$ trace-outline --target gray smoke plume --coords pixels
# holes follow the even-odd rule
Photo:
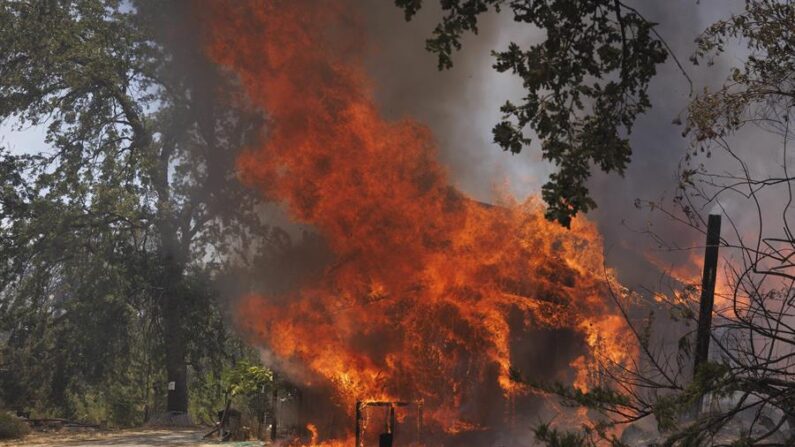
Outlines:
[[[480,200],[491,201],[495,188],[510,182],[510,191],[522,198],[530,194],[538,194],[553,166],[541,159],[537,145],[515,156],[505,152],[492,142],[491,128],[500,118],[499,107],[506,100],[521,97],[523,90],[515,77],[493,71],[491,51],[505,48],[510,41],[526,45],[538,40],[541,35],[538,29],[512,22],[509,10],[500,15],[489,13],[481,19],[478,35],[467,35],[450,71],[437,71],[435,57],[424,50],[424,43],[441,17],[437,2],[430,2],[412,22],[406,23],[400,10],[387,2],[361,2],[372,42],[370,70],[375,79],[375,94],[383,112],[388,118],[412,117],[432,128],[439,145],[441,161],[449,168],[452,183]],[[596,221],[604,238],[609,265],[616,268],[622,280],[630,286],[653,287],[659,280],[659,267],[683,261],[681,255],[655,251],[655,243],[642,230],[649,229],[682,246],[698,245],[698,234],[684,234],[669,219],[636,207],[635,200],[670,201],[676,191],[678,166],[688,150],[689,140],[682,135],[682,127],[672,122],[684,119],[691,91],[689,82],[670,57],[649,88],[654,108],[637,123],[632,136],[633,160],[624,177],[596,171],[589,185],[599,207],[586,217]],[[710,69],[694,66],[688,60],[695,49],[694,40],[710,23],[742,10],[743,2],[738,0],[675,0],[663,2],[630,2],[648,19],[659,24],[657,30],[671,48],[692,80],[694,91],[719,85],[727,74],[720,63]],[[656,266],[648,262],[649,253],[660,260]]]

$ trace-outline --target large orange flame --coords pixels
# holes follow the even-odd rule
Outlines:
[[[602,243],[593,224],[577,218],[569,231],[545,220],[540,205],[534,198],[521,203],[506,197],[498,207],[475,202],[448,185],[446,172],[436,159],[434,141],[427,128],[409,119],[393,122],[383,120],[374,104],[371,85],[363,66],[363,47],[352,5],[342,0],[211,0],[208,9],[211,57],[238,74],[250,101],[267,113],[268,123],[263,145],[249,149],[238,161],[242,180],[284,204],[294,221],[312,224],[336,256],[336,262],[317,280],[286,297],[247,296],[238,309],[239,322],[278,358],[301,365],[305,372],[330,384],[343,408],[351,413],[356,399],[423,399],[428,422],[442,430],[476,429],[479,421],[465,420],[461,409],[477,397],[478,389],[492,382],[507,399],[523,391],[511,366],[510,313],[523,313],[528,324],[575,329],[593,346],[605,346],[619,360],[629,354],[620,346],[621,322],[605,300]],[[587,386],[584,372],[580,373],[580,385]]]

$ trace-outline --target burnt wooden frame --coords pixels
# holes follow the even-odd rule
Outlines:
[[[362,447],[362,429],[361,422],[363,418],[363,411],[368,407],[377,407],[386,408],[388,414],[386,432],[391,434],[394,433],[396,421],[395,420],[395,409],[398,407],[407,407],[413,405],[417,407],[417,442],[421,441],[422,426],[423,418],[422,414],[423,406],[423,400],[409,402],[405,401],[357,401],[355,409],[355,447]]]

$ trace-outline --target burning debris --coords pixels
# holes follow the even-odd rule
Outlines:
[[[313,226],[325,239],[337,259],[322,276],[283,296],[248,295],[239,304],[237,318],[255,342],[276,356],[285,370],[296,371],[305,385],[328,387],[332,405],[309,419],[321,439],[343,439],[351,436],[329,412],[353,419],[354,401],[397,401],[400,396],[423,401],[426,433],[444,436],[500,425],[511,403],[529,392],[516,378],[521,360],[514,357],[518,334],[530,328],[570,329],[615,362],[627,361],[633,351],[625,345],[623,322],[605,298],[605,271],[600,237],[593,224],[579,218],[568,231],[544,219],[541,206],[534,198],[521,202],[505,196],[500,207],[484,207],[450,186],[445,172],[437,160],[430,130],[409,119],[389,123],[381,117],[373,101],[370,82],[363,68],[364,44],[355,18],[344,1],[321,2],[301,0],[267,2],[214,0],[205,14],[212,34],[207,48],[213,59],[238,74],[251,102],[267,113],[268,123],[260,145],[251,147],[238,161],[241,178],[284,206],[293,220]],[[579,386],[587,387],[588,372],[583,366],[577,373]],[[522,365],[529,371],[544,370],[546,365]],[[571,362],[574,366],[586,364],[583,357]]]
[[[409,434],[404,437],[404,443],[410,443],[412,439],[416,441],[417,445],[422,444],[422,413],[423,401],[410,402],[394,401],[389,402],[383,401],[357,401],[355,408],[355,447],[363,447],[364,436],[368,425],[369,419],[367,410],[372,407],[385,409],[384,427],[383,432],[378,434],[378,443],[380,447],[392,447],[396,434],[398,420],[396,413],[398,409],[413,406],[415,411],[416,423],[413,428],[414,430],[414,437]],[[401,419],[406,420],[405,414]]]

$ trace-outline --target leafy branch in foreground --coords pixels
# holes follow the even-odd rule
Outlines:
[[[222,381],[230,395],[234,396],[264,392],[274,386],[274,373],[269,369],[245,360],[242,360],[233,367],[225,371],[222,377]]]
[[[440,2],[445,15],[426,44],[427,50],[437,55],[439,70],[453,67],[453,53],[462,47],[461,40],[465,33],[477,33],[479,16],[490,11],[511,10],[514,21],[536,27],[546,32],[543,40],[525,48],[512,41],[506,49],[492,53],[496,60],[492,67],[499,72],[509,72],[521,79],[526,95],[518,102],[507,101],[502,107],[503,119],[493,127],[494,140],[502,149],[516,154],[531,145],[530,133],[535,133],[541,144],[542,157],[556,165],[558,170],[543,187],[542,195],[548,206],[546,217],[568,227],[574,215],[597,207],[586,186],[593,164],[606,173],[615,171],[622,176],[632,156],[629,139],[635,120],[651,107],[647,91],[649,82],[656,75],[656,66],[666,61],[669,51],[654,29],[655,24],[647,20],[635,9],[617,0],[445,0]],[[423,6],[420,0],[395,0],[396,5],[404,10],[409,21]]]

